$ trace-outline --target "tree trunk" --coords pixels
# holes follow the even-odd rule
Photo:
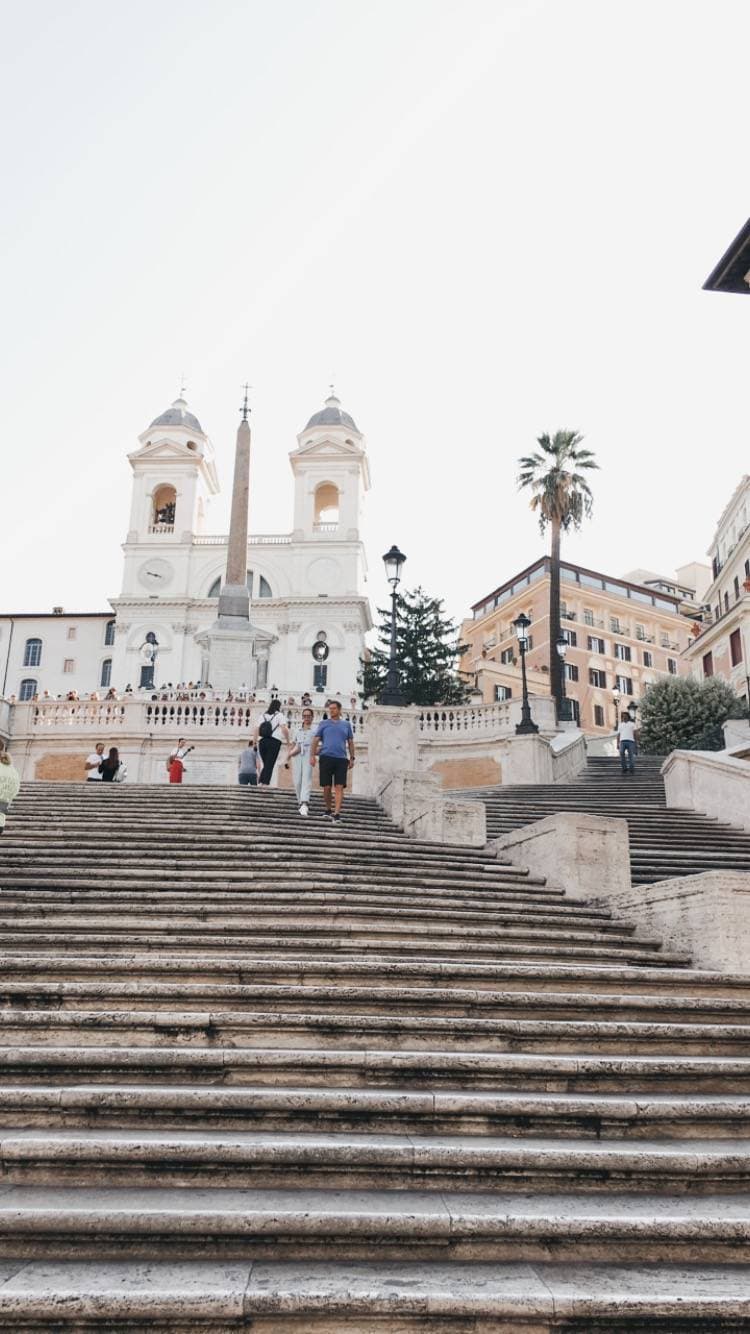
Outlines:
[[[562,663],[556,648],[561,626],[560,619],[560,541],[561,533],[559,520],[553,520],[551,526],[550,594],[549,619],[549,672],[551,693],[554,699],[558,716],[560,716],[562,699]]]

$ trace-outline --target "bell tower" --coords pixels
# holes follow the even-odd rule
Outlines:
[[[332,388],[322,410],[314,414],[298,437],[298,447],[289,455],[295,481],[294,528],[293,541],[335,540],[357,542],[360,536],[360,520],[363,497],[371,485],[364,438],[350,415],[344,411]]]
[[[186,400],[181,395],[166,411],[159,415],[139,437],[140,447],[128,456],[133,473],[133,486],[127,544],[155,544],[160,548],[191,541],[192,536],[203,531],[207,500],[219,491],[213,448],[197,417],[188,410]]]

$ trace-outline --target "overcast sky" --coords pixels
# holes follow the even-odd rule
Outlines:
[[[404,579],[443,596],[456,616],[542,550],[535,522],[515,487],[516,462],[542,431],[577,427],[600,462],[593,521],[563,549],[575,561],[616,574],[641,565],[665,571],[704,555],[720,512],[748,464],[750,298],[703,293],[702,282],[749,214],[747,143],[750,7],[745,0],[526,0],[278,0],[140,0],[19,3],[2,4],[1,447],[0,610],[101,609],[119,590],[132,475],[125,457],[148,422],[175,398],[184,372],[189,402],[214,442],[224,493],[211,507],[210,529],[224,533],[241,381],[254,385],[251,528],[261,533],[291,529],[292,481],[286,454],[331,381],[368,440],[373,484],[367,506],[368,589],[375,603],[384,596],[381,554],[395,540],[409,556]]]

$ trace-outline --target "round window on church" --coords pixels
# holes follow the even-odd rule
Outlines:
[[[319,639],[313,644],[312,651],[312,656],[316,662],[325,662],[329,655],[329,646],[323,641]]]

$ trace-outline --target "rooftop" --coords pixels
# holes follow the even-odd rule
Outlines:
[[[324,408],[312,416],[307,423],[305,430],[327,425],[342,426],[358,433],[358,429],[351,415],[341,409],[340,401],[333,391],[325,401]]]
[[[187,401],[181,396],[174,401],[170,407],[154,419],[150,424],[149,429],[158,426],[180,426],[203,434],[203,430],[199,421],[196,416],[187,410]]]

